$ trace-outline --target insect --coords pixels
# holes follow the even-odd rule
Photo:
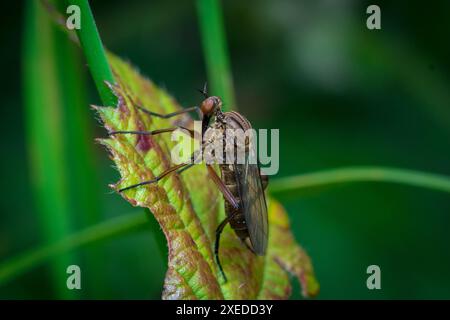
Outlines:
[[[206,164],[209,176],[224,196],[226,217],[217,227],[214,252],[219,269],[226,283],[227,279],[220,262],[219,249],[221,233],[227,224],[231,226],[235,233],[252,252],[258,255],[265,255],[267,249],[268,233],[268,218],[266,201],[264,191],[268,183],[267,176],[261,174],[258,162],[254,163],[249,159],[252,149],[249,139],[245,139],[245,163],[232,162],[219,164],[221,175],[220,178],[211,164]],[[203,150],[208,143],[215,142],[206,138],[208,129],[214,129],[223,134],[220,137],[225,145],[227,141],[227,128],[232,130],[239,129],[245,131],[251,129],[251,125],[247,119],[237,112],[221,112],[222,102],[218,96],[208,96],[206,85],[200,91],[205,98],[200,105],[164,115],[150,111],[142,107],[135,106],[147,114],[166,119],[189,112],[196,111],[202,115],[202,129],[201,136]],[[182,163],[169,168],[153,179],[128,186],[119,190],[121,192],[141,186],[155,183],[172,173],[181,173],[193,166],[195,161],[193,155],[190,162]],[[179,127],[170,128],[151,131],[111,131],[109,135],[122,134],[133,134],[154,135],[162,133],[176,131]],[[190,132],[194,136],[193,130],[181,127]],[[233,149],[237,149],[238,145],[232,145]]]

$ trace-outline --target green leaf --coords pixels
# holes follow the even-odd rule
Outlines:
[[[124,198],[133,205],[148,208],[161,226],[168,243],[168,266],[162,295],[163,299],[225,299],[288,298],[290,291],[287,271],[295,274],[301,282],[305,296],[313,295],[319,291],[308,256],[296,243],[290,231],[287,216],[279,204],[271,199],[269,207],[270,234],[268,251],[266,257],[259,257],[251,253],[228,225],[222,234],[220,256],[228,280],[226,284],[220,274],[214,258],[215,229],[225,215],[222,195],[209,177],[205,165],[197,165],[180,175],[172,174],[154,184],[134,188],[121,193]],[[138,105],[158,113],[165,114],[181,108],[169,94],[144,78],[127,63],[110,54],[109,57],[116,84],[110,86],[118,101],[117,107],[95,107],[108,131],[123,130],[152,130],[172,127],[178,124],[187,124],[191,120],[187,115],[170,119],[164,119],[147,115],[135,106]],[[167,133],[153,136],[118,134],[99,141],[108,148],[122,179],[112,186],[115,190],[153,178],[170,167],[170,151],[176,142],[171,141],[171,135]]]
[[[317,295],[319,291],[319,284],[315,277],[310,259],[306,253],[296,242],[290,230],[290,226],[288,217],[282,205],[271,198],[269,205],[269,215],[270,233],[268,251],[266,257],[266,264],[264,270],[263,284],[258,295],[258,299],[285,299],[290,295],[291,287],[286,272],[287,271],[297,277],[302,286],[302,294],[306,297],[313,297]]]

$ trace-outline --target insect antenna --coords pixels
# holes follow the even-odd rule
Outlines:
[[[207,86],[207,82],[205,82],[203,88],[204,89],[196,89],[206,98],[208,98]]]

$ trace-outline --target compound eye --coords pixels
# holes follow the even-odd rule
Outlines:
[[[215,108],[215,103],[214,99],[210,98],[208,98],[204,100],[201,105],[201,110],[204,115],[211,115],[213,112]]]

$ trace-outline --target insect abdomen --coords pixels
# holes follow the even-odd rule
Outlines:
[[[249,236],[244,214],[243,210],[241,206],[241,196],[238,187],[236,183],[235,172],[231,170],[228,165],[220,165],[222,179],[224,183],[228,188],[238,203],[238,209],[235,209],[232,205],[225,201],[225,212],[228,217],[233,216],[233,217],[230,221],[231,226],[240,239],[244,240]]]

